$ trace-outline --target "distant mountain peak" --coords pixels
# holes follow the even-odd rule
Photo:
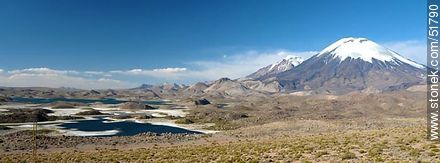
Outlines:
[[[337,41],[333,43],[321,51],[317,56],[327,56],[325,55],[331,56],[335,59],[338,58],[341,62],[347,59],[361,59],[367,62],[373,63],[373,60],[383,61],[384,63],[389,62],[396,64],[406,63],[407,64],[417,68],[424,68],[424,66],[408,59],[387,48],[380,45],[366,38],[359,38],[347,37],[349,38],[344,38]]]
[[[301,57],[297,56],[287,56],[287,57],[280,61],[276,63],[272,64],[269,70],[270,71],[285,71],[290,69],[300,64],[304,61]]]
[[[302,57],[289,55],[280,61],[277,62],[265,67],[260,69],[256,72],[252,74],[247,76],[249,78],[257,78],[269,75],[272,75],[280,73],[291,69],[296,66],[297,66],[303,62],[304,60],[301,58]]]
[[[148,89],[153,87],[153,85],[147,84],[143,84],[140,86],[136,88],[143,89]]]

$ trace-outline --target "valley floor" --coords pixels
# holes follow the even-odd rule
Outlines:
[[[188,134],[154,134],[144,133],[133,136],[118,136],[101,138],[93,137],[63,136],[42,132],[39,136],[39,149],[36,159],[32,154],[32,133],[28,131],[23,131],[5,134],[0,137],[0,162],[30,162],[35,160],[39,162],[272,162],[324,162],[328,161],[341,162],[386,162],[440,162],[440,143],[427,141],[426,136],[425,101],[427,92],[416,92],[403,91],[398,92],[375,94],[351,94],[339,96],[320,95],[310,96],[283,95],[266,98],[248,98],[244,100],[214,99],[215,104],[229,104],[219,109],[217,105],[191,106],[185,117],[181,117],[172,120],[186,123],[178,125],[198,125],[210,123],[205,129],[219,131],[214,133],[194,135]]]
[[[51,149],[38,152],[36,160],[43,162],[71,162],[75,161],[86,162],[110,162],[115,161],[130,162],[137,161],[160,162],[207,162],[211,161],[222,162],[236,162],[271,161],[280,162],[303,161],[374,161],[378,162],[387,161],[409,161],[436,162],[440,161],[440,144],[425,140],[426,133],[423,119],[399,119],[396,124],[390,124],[382,128],[380,124],[392,123],[392,121],[377,121],[368,129],[343,129],[341,123],[335,122],[323,123],[313,122],[317,125],[304,126],[308,121],[301,122],[297,121],[297,125],[313,129],[315,133],[310,133],[299,131],[295,133],[290,131],[281,132],[296,125],[288,126],[293,122],[280,122],[214,134],[195,137],[174,139],[168,141],[148,143],[141,145],[128,141],[125,145],[119,144],[112,146],[95,146],[91,147],[81,146],[55,150]],[[34,161],[35,159],[30,151],[14,152],[0,154],[0,162]],[[331,125],[335,130],[328,132],[325,126]],[[312,127],[323,128],[319,130]],[[255,132],[247,132],[251,129]],[[271,131],[271,134],[263,131]],[[345,128],[353,125],[348,124]]]

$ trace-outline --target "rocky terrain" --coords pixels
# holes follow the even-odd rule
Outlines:
[[[121,161],[154,160],[171,161],[175,159],[188,160],[210,158],[220,161],[241,161],[264,160],[268,161],[317,160],[351,161],[360,160],[368,161],[403,160],[420,160],[429,161],[438,160],[438,145],[428,142],[423,139],[425,103],[422,99],[426,98],[426,92],[422,89],[412,88],[395,92],[379,93],[354,92],[343,95],[316,95],[276,94],[269,96],[260,96],[239,98],[235,100],[220,98],[207,98],[211,104],[195,106],[194,101],[182,99],[191,109],[187,116],[179,118],[175,120],[185,124],[214,124],[206,128],[221,131],[220,133],[201,135],[167,135],[141,134],[136,136],[99,138],[66,136],[60,136],[50,131],[40,132],[39,159],[46,161],[68,161],[117,160]],[[3,154],[1,158],[5,161],[13,159],[27,160],[32,158],[28,144],[30,140],[30,131],[8,133],[1,138]],[[145,154],[147,151],[154,151],[154,155]],[[222,108],[218,108],[217,104],[227,104]],[[181,151],[175,156],[172,151]],[[52,149],[60,149],[65,152],[54,151]],[[100,157],[92,157],[98,153]],[[397,133],[408,133],[407,135]],[[182,157],[188,155],[192,157]]]
[[[8,97],[4,96],[0,96],[0,102],[8,102],[12,101],[12,99]]]
[[[53,113],[53,111],[45,109],[12,109],[8,111],[8,112],[0,114],[0,123],[14,123],[35,122],[41,122],[48,121],[63,120],[82,119],[81,117],[69,116],[49,116],[48,113]]]

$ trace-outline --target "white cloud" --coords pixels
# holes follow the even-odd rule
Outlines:
[[[43,68],[32,68],[17,70],[13,70],[8,72],[8,73],[13,74],[27,73],[40,74],[78,74],[78,72],[77,71],[69,70],[55,70],[47,68],[41,67]]]
[[[101,75],[105,74],[105,72],[97,71],[86,71],[83,73],[93,75]]]
[[[64,70],[58,70],[47,68],[34,68],[6,71],[3,74],[0,68],[0,86],[21,87],[70,87],[86,89],[126,88],[134,87],[141,83],[146,83],[150,84],[167,82],[186,83],[192,83],[200,81],[208,81],[218,79],[222,77],[237,78],[243,77],[263,67],[279,61],[284,58],[292,55],[304,57],[305,59],[317,53],[313,51],[307,52],[296,52],[284,50],[277,50],[279,51],[264,52],[250,51],[243,53],[222,56],[219,60],[213,61],[196,61],[187,63],[190,68],[176,67],[149,69],[116,70],[112,71],[86,71]]]
[[[187,68],[161,68],[157,69],[140,69],[122,70],[118,70],[110,71],[109,73],[121,75],[133,76],[148,77],[158,78],[159,80],[162,79],[168,79],[168,80],[172,79],[176,79],[183,75],[183,73],[187,71]]]
[[[151,77],[162,82],[165,81],[169,82],[190,83],[200,81],[216,80],[222,77],[234,78],[238,78],[246,76],[254,72],[263,67],[279,61],[288,56],[300,56],[306,59],[318,52],[314,51],[296,52],[284,50],[276,50],[278,51],[262,52],[252,51],[231,55],[224,55],[222,59],[215,61],[194,61],[187,64],[192,68],[165,68],[148,70],[144,69],[120,70],[111,71],[110,73],[122,75],[137,76]]]
[[[161,69],[154,69],[152,70],[156,72],[171,73],[176,73],[183,72],[187,70],[187,68],[163,68]]]
[[[135,86],[135,85],[131,83],[118,80],[102,78],[98,79],[91,78],[87,78],[80,76],[82,73],[77,71],[73,71],[55,70],[47,68],[28,68],[30,69],[15,70],[9,71],[6,73],[0,74],[0,86],[19,87],[50,87],[54,88],[61,87],[70,87],[88,89],[101,89],[112,88],[116,89],[121,88],[129,88]]]
[[[220,61],[200,61],[194,62],[197,68],[196,70],[190,71],[187,73],[190,78],[193,77],[197,79],[204,80],[215,80],[221,77],[238,78],[246,76],[256,71],[261,68],[271,64],[279,61],[288,56],[300,56],[306,59],[318,52],[312,51],[298,52],[283,50],[277,50],[279,51],[265,52],[250,51],[242,54],[237,54],[226,58]]]
[[[96,76],[100,77],[98,76],[107,77],[112,77],[112,74],[108,73],[109,72],[97,71],[83,71],[85,72],[81,73],[82,74],[85,76],[90,77],[98,77]]]
[[[414,40],[410,40],[406,41],[400,41],[384,43],[382,45],[398,53],[407,58],[422,64],[426,64],[427,56],[427,48],[426,41]]]

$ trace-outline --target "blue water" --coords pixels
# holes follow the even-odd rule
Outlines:
[[[15,97],[11,99],[13,99],[13,102],[23,103],[42,104],[50,103],[55,102],[75,102],[88,104],[98,102],[100,102],[104,104],[118,104],[128,102],[123,100],[118,100],[109,98],[99,99],[81,99],[61,98],[27,98],[19,97]],[[168,104],[164,101],[158,100],[154,100],[150,101],[144,101],[145,104],[158,105],[163,105]]]
[[[109,123],[102,123],[107,120],[99,118],[95,120],[82,120],[75,123],[64,123],[57,126],[59,126],[68,129],[75,129],[79,131],[92,131],[96,132],[97,131],[118,130],[119,132],[114,135],[107,135],[110,136],[130,136],[146,132],[151,132],[160,134],[165,133],[176,133],[199,134],[203,134],[200,132],[188,130],[181,128],[168,126],[158,125],[154,125],[146,123],[138,123],[130,121],[115,122]],[[107,137],[99,135],[95,137]]]

